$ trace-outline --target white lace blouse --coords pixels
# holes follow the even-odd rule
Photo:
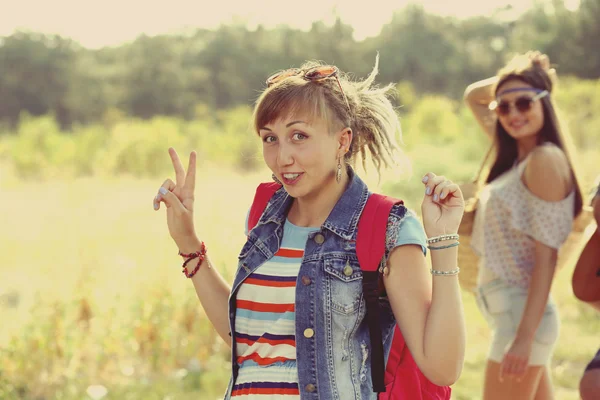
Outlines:
[[[525,288],[529,286],[535,259],[535,240],[558,250],[566,240],[571,230],[574,217],[575,190],[562,200],[554,202],[545,201],[531,193],[521,179],[529,158],[527,158],[486,186],[482,191],[475,219],[471,245],[475,252],[481,257],[480,268],[490,269],[483,274],[489,276],[486,272],[491,272],[495,275],[511,285]]]

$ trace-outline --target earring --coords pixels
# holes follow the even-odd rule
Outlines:
[[[272,178],[274,182],[278,184],[283,186],[282,182],[277,178],[275,174],[272,174]]]
[[[340,184],[342,176],[342,172],[341,157],[339,157],[338,160],[336,176],[336,180],[338,184],[339,182]]]

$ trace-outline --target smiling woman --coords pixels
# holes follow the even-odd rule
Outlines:
[[[557,262],[557,253],[571,231],[573,220],[582,210],[582,194],[574,173],[552,97],[553,85],[548,57],[536,51],[515,57],[495,78],[475,83],[467,88],[465,97],[479,123],[494,139],[495,156],[481,192],[473,233],[472,246],[481,257],[477,291],[477,299],[482,312],[494,330],[485,377],[484,400],[515,398],[532,399],[537,398],[550,399],[554,395],[547,366],[558,338],[560,323],[556,306],[550,292]]]
[[[254,109],[254,127],[262,142],[264,159],[276,182],[260,184],[246,222],[247,241],[238,254],[238,267],[231,287],[211,265],[206,245],[196,237],[193,218],[196,154],[192,152],[187,174],[175,150],[169,149],[177,181],[166,179],[154,201],[156,210],[166,204],[168,229],[183,258],[183,273],[192,280],[201,303],[218,333],[232,347],[231,381],[224,397],[249,400],[302,399],[370,399],[397,398],[428,399],[433,392],[440,399],[449,399],[449,386],[457,380],[462,368],[465,345],[464,319],[457,275],[458,226],[465,206],[460,188],[444,177],[429,173],[421,179],[425,192],[421,206],[424,226],[402,202],[371,193],[352,167],[359,157],[365,164],[368,154],[378,169],[393,163],[396,135],[400,135],[400,124],[387,94],[395,90],[393,84],[379,89],[373,85],[378,65],[364,81],[351,81],[335,67],[310,62],[297,69],[284,70],[271,76]],[[430,270],[425,259],[427,248],[432,250]],[[363,254],[378,254],[368,263]]]

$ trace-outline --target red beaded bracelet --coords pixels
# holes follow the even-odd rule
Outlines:
[[[192,278],[196,274],[200,267],[202,263],[205,259],[207,250],[204,242],[201,242],[201,247],[200,251],[194,253],[184,254],[180,250],[178,254],[186,259],[182,266],[183,270],[182,272],[186,275],[187,278]],[[188,274],[187,265],[191,260],[198,258],[198,263],[192,272]]]

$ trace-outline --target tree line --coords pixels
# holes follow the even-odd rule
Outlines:
[[[315,21],[307,32],[283,26],[268,29],[262,26],[253,29],[241,24],[223,25],[215,30],[198,29],[188,34],[148,36],[142,35],[132,42],[115,47],[88,50],[69,38],[22,30],[0,38],[0,124],[12,129],[17,126],[24,112],[34,116],[52,114],[63,130],[71,130],[73,125],[101,122],[117,112],[144,119],[158,115],[173,116],[188,120],[207,114],[207,110],[224,109],[254,102],[267,76],[277,70],[300,65],[307,59],[323,60],[361,77],[370,73],[378,51],[381,59],[378,82],[409,84],[416,93],[436,93],[459,99],[468,83],[493,75],[513,53],[536,49],[548,54],[560,75],[571,75],[584,79],[600,78],[600,53],[597,48],[600,37],[600,0],[582,0],[577,10],[567,10],[562,0],[544,0],[517,18],[505,18],[508,13],[499,10],[496,15],[459,19],[427,13],[421,6],[413,5],[396,12],[377,36],[358,41],[353,38],[353,28],[339,18],[331,25]]]

